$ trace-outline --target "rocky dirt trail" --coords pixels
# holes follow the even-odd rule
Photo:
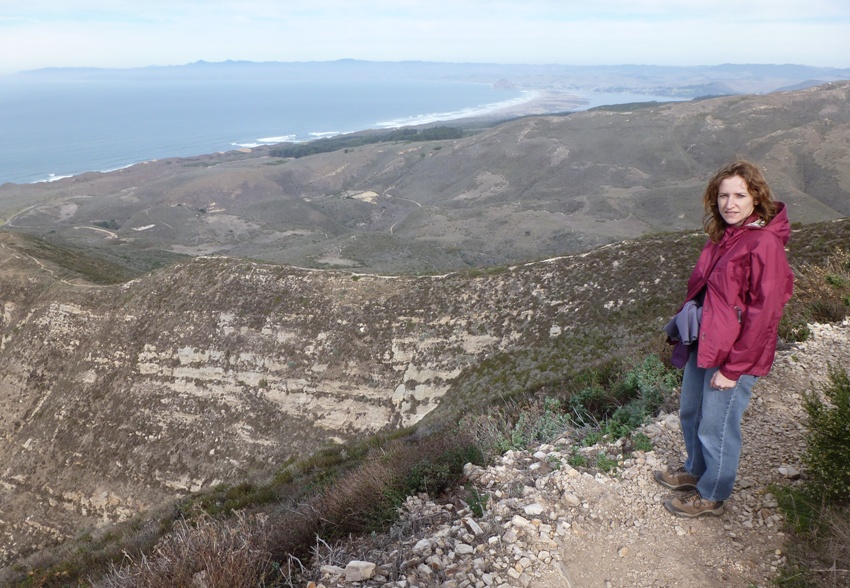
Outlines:
[[[663,415],[644,428],[656,448],[649,453],[637,452],[611,475],[581,472],[566,464],[573,442],[565,438],[531,451],[511,451],[489,468],[467,467],[468,487],[490,496],[488,508],[477,518],[464,503],[437,504],[424,497],[409,499],[402,521],[387,535],[319,551],[311,586],[374,586],[405,588],[436,586],[443,588],[490,587],[557,588],[768,587],[783,561],[783,518],[768,488],[769,484],[792,484],[800,469],[806,427],[801,394],[826,382],[830,363],[850,368],[850,320],[840,325],[813,325],[810,339],[779,352],[771,375],[758,382],[743,422],[744,440],[738,483],[723,516],[684,520],[668,514],[662,502],[673,494],[653,481],[653,470],[681,463],[685,456],[676,414]],[[586,448],[587,452],[617,454],[617,446]]]

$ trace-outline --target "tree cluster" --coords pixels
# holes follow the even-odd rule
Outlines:
[[[319,139],[305,143],[284,146],[271,149],[268,154],[275,157],[298,158],[309,155],[353,148],[369,144],[385,142],[415,142],[456,139],[463,136],[463,132],[460,128],[439,126],[424,129],[404,128],[395,130],[385,133],[369,134],[365,135],[355,134],[342,135],[337,137]]]

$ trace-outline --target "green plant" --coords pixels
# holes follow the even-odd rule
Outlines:
[[[654,450],[654,446],[651,440],[648,436],[643,433],[637,432],[639,433],[635,433],[630,437],[634,445],[634,450],[639,451],[649,452]]]
[[[842,276],[834,274],[827,274],[825,279],[828,284],[834,287],[841,288],[847,285],[850,281],[846,278]]]
[[[850,569],[850,507],[833,505],[820,493],[819,489],[808,484],[798,487],[781,487],[774,485],[768,488],[776,497],[785,516],[786,526],[793,538],[786,544],[787,562],[775,582],[781,587],[822,588],[846,585],[846,570]]]
[[[473,514],[477,517],[483,517],[489,501],[489,494],[481,493],[475,488],[471,488],[467,490],[466,498],[466,502]]]
[[[657,355],[651,354],[620,375],[616,373],[608,373],[605,379],[595,378],[585,387],[572,394],[569,400],[572,417],[576,425],[583,427],[597,427],[602,436],[609,435],[616,438],[626,437],[659,409],[672,396],[673,390],[679,385],[679,374],[666,367]]]
[[[616,459],[612,458],[603,452],[599,452],[596,459],[596,467],[601,471],[608,473],[612,472],[614,469],[618,467],[618,462]]]
[[[800,534],[808,533],[817,529],[820,523],[820,516],[823,506],[823,500],[813,496],[801,487],[789,487],[779,486],[774,484],[767,488],[776,498],[780,508],[784,514],[786,523],[795,533]]]
[[[804,395],[804,405],[808,418],[807,448],[804,454],[804,461],[808,467],[812,483],[820,490],[827,499],[839,504],[847,504],[850,500],[850,420],[850,378],[845,370],[836,368],[831,366],[829,372],[830,383],[821,389],[826,402],[814,390]]]
[[[512,430],[510,440],[511,448],[520,449],[525,449],[537,444],[548,442],[554,440],[568,429],[570,420],[568,415],[564,414],[559,400],[547,397],[543,402],[542,412],[538,410],[529,409],[522,412]]]
[[[574,468],[586,467],[588,463],[585,456],[579,452],[577,448],[574,448],[567,460],[567,463]]]
[[[780,322],[778,330],[778,334],[784,341],[793,342],[803,342],[807,340],[811,334],[811,332],[805,320],[799,319],[792,319],[787,313]]]

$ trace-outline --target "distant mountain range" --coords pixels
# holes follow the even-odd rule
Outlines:
[[[618,65],[598,66],[424,62],[420,61],[384,62],[343,59],[323,62],[258,62],[240,61],[208,62],[202,61],[180,66],[156,66],[126,69],[88,68],[47,68],[22,72],[7,79],[77,80],[88,79],[240,79],[277,77],[308,80],[329,79],[417,79],[470,81],[492,83],[508,79],[514,86],[525,89],[621,91],[682,97],[745,93],[764,93],[778,90],[799,88],[850,78],[850,69],[788,64],[730,64],[695,66]]]

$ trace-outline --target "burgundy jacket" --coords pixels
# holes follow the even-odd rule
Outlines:
[[[769,373],[775,354],[778,327],[783,309],[793,293],[793,274],[787,261],[784,246],[790,237],[790,228],[785,205],[778,202],[778,214],[764,226],[754,214],[741,227],[727,226],[720,243],[708,242],[703,249],[688,283],[686,301],[693,299],[705,288],[705,295],[699,335],[697,363],[700,368],[719,367],[721,374],[734,381],[744,374],[763,376]]]

